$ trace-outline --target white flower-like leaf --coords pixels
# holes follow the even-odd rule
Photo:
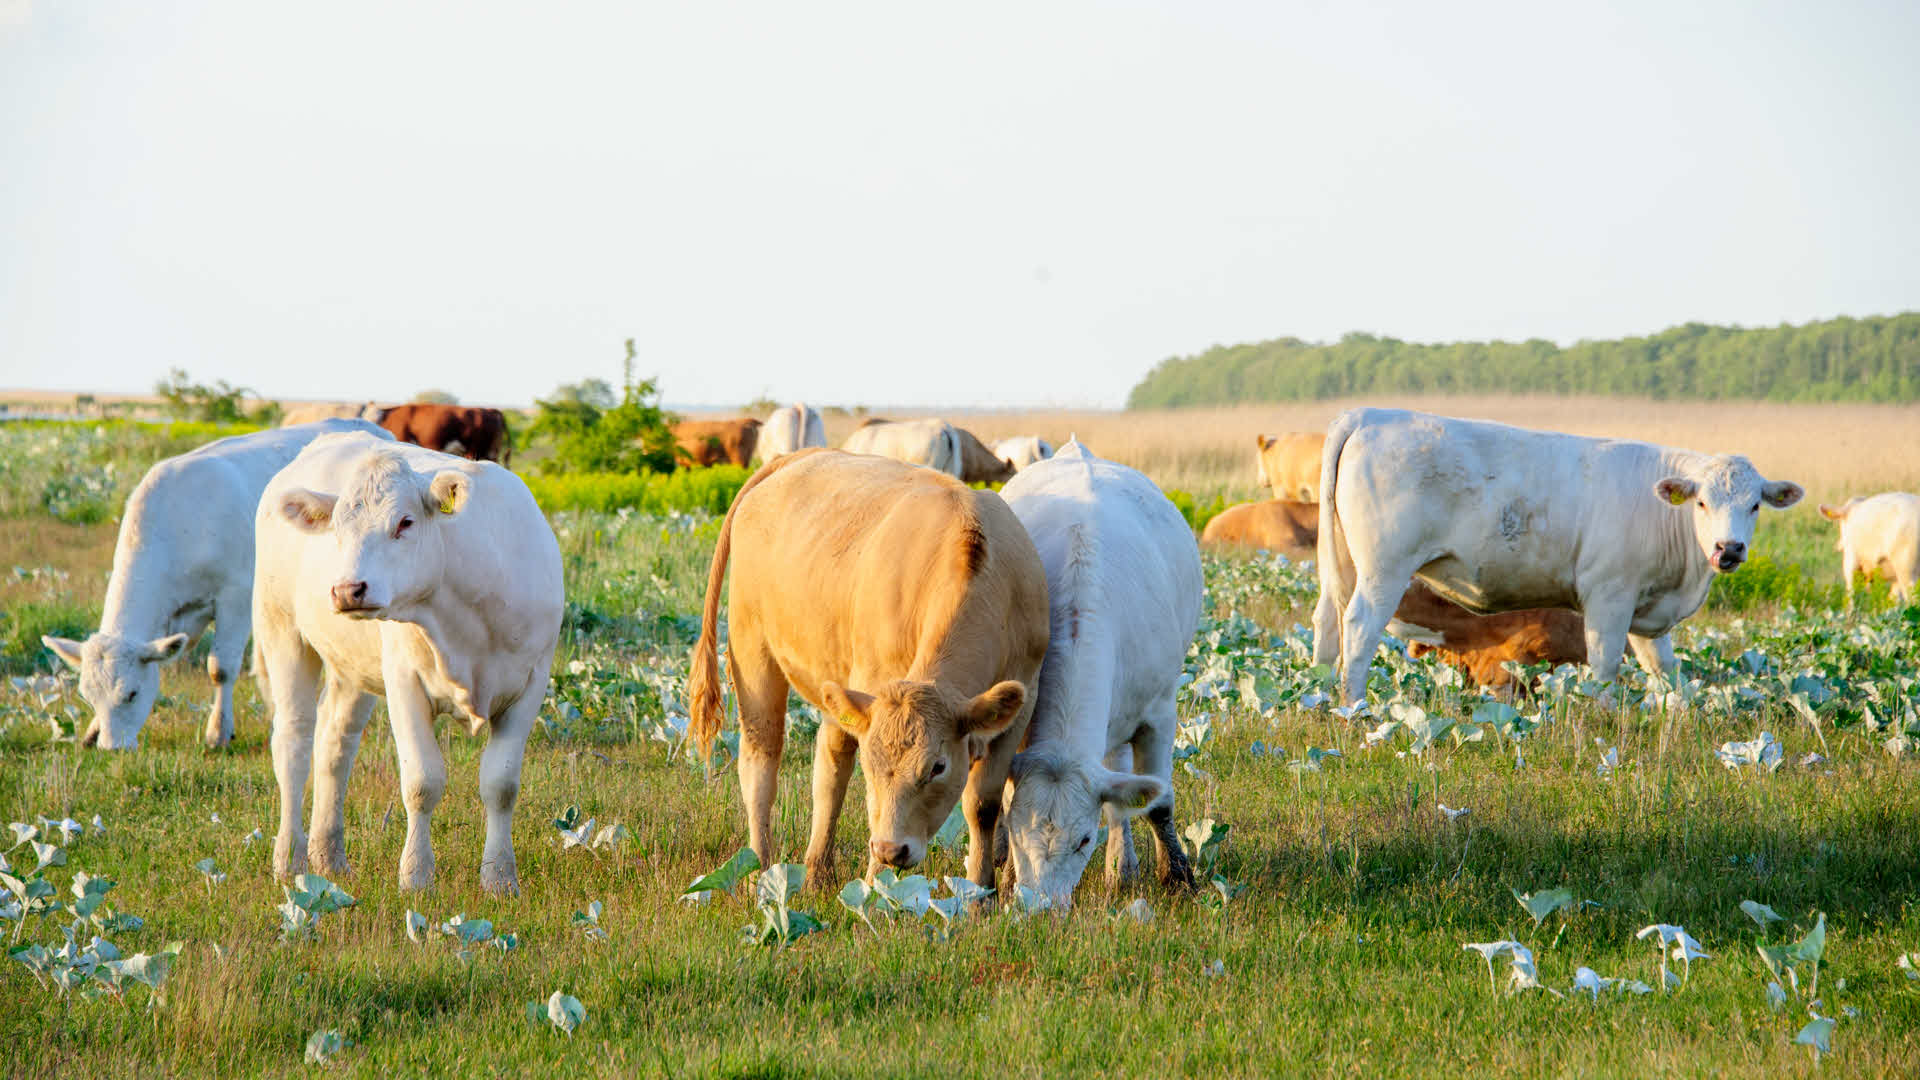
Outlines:
[[[415,943],[424,943],[429,929],[429,921],[423,914],[409,908],[404,915],[404,927],[408,938]]]
[[[1771,922],[1783,921],[1783,917],[1768,905],[1750,900],[1743,900],[1739,906],[1740,910],[1744,913],[1763,929]]]
[[[549,1023],[571,1036],[577,1028],[587,1017],[586,1011],[579,1000],[556,990],[547,1001],[546,1012]]]

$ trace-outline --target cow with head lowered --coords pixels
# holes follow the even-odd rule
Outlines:
[[[1702,605],[1715,575],[1735,572],[1746,558],[1761,508],[1792,506],[1804,493],[1796,483],[1768,480],[1744,457],[1711,455],[1631,441],[1580,437],[1401,410],[1363,408],[1345,411],[1329,428],[1322,466],[1318,558],[1321,592],[1314,618],[1315,663],[1341,664],[1346,701],[1364,700],[1369,662],[1410,581],[1417,577],[1446,599],[1481,614],[1532,608],[1569,608],[1583,614],[1588,663],[1603,682],[1614,679],[1628,643],[1644,666],[1669,680],[1677,674],[1669,631]]]
[[[95,712],[80,741],[106,749],[134,749],[159,694],[161,666],[181,656],[191,640],[212,626],[207,668],[216,696],[203,733],[207,747],[225,746],[233,737],[235,687],[251,631],[255,510],[270,479],[319,436],[357,431],[382,440],[388,437],[378,427],[354,419],[331,420],[225,438],[151,466],[128,498],[121,521],[99,629],[83,641],[46,635],[42,642],[79,674],[79,691]]]
[[[763,864],[772,865],[772,810],[790,690],[827,714],[815,742],[812,831],[805,854],[809,882],[831,883],[833,836],[857,752],[867,787],[868,869],[915,866],[958,800],[970,825],[967,875],[979,885],[993,884],[995,834],[1010,761],[1026,735],[1034,685],[1048,641],[1046,578],[1031,538],[997,493],[970,489],[952,476],[875,456],[809,448],[764,464],[735,497],[718,535],[689,682],[689,740],[709,749],[724,719],[717,655],[721,593],[730,562],[727,659],[741,726],[738,767],[751,847]]]
[[[1103,813],[1107,824],[1107,877],[1113,885],[1132,875],[1136,865],[1129,819],[1144,812],[1156,841],[1160,880],[1190,887],[1194,881],[1175,823],[1171,754],[1178,727],[1176,697],[1203,605],[1202,572],[1194,536],[1178,509],[1140,472],[1095,456],[1074,439],[1050,459],[1022,470],[1002,493],[1033,538],[1046,570],[1051,630],[1026,747],[1013,760],[1007,807],[1008,844],[1017,882],[1048,896],[1055,907],[1067,907],[1094,850]]]
[[[449,715],[472,735],[486,735],[477,784],[487,823],[479,879],[490,891],[516,891],[519,883],[510,833],[525,744],[546,692],[564,604],[560,555],[555,537],[524,483],[502,467],[357,435],[318,439],[271,481],[257,509],[253,610],[261,677],[273,710],[272,751],[281,804],[273,867],[278,875],[345,872],[344,793],[375,694],[386,697],[408,827],[398,875],[402,889],[427,889],[434,878],[429,821],[446,788],[446,771],[433,726],[437,715]],[[320,760],[314,780],[311,853],[301,822],[302,795],[313,767],[317,714]]]

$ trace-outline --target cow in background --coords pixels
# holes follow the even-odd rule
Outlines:
[[[1007,460],[1019,471],[1041,461],[1051,458],[1055,452],[1054,446],[1039,436],[1027,435],[1010,437],[1000,440],[993,445],[992,452],[995,456]]]
[[[758,454],[763,461],[771,461],[786,454],[810,447],[823,447],[827,445],[822,417],[819,412],[801,402],[775,410],[768,416],[760,430],[758,438]]]
[[[398,440],[477,461],[493,461],[505,466],[510,463],[510,437],[504,414],[498,409],[429,403],[409,403],[388,408],[378,423]]]
[[[1840,531],[1836,546],[1841,553],[1846,610],[1854,609],[1854,577],[1862,571],[1870,577],[1881,571],[1890,576],[1895,594],[1902,603],[1912,603],[1916,596],[1916,581],[1920,579],[1920,495],[1895,492],[1865,497],[1855,496],[1839,507],[1820,505],[1820,514],[1839,524]]]
[[[703,468],[726,463],[746,468],[751,464],[758,445],[762,421],[752,418],[743,419],[683,421],[673,424],[671,429],[684,461]]]
[[[1313,504],[1319,500],[1321,464],[1326,435],[1315,432],[1289,432],[1278,436],[1256,435],[1259,485],[1271,489],[1275,498]]]

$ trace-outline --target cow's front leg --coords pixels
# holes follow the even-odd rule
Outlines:
[[[430,837],[430,816],[442,798],[446,784],[445,766],[433,729],[434,709],[417,676],[390,660],[385,673],[386,695],[408,828],[398,873],[398,882],[401,890],[425,890],[433,885],[434,863]]]
[[[1654,639],[1629,633],[1627,640],[1642,667],[1667,682],[1670,688],[1678,688],[1680,673],[1670,634],[1664,634]]]
[[[279,795],[279,823],[273,861],[275,876],[283,880],[307,870],[307,836],[302,827],[303,799],[310,774],[316,716],[316,703],[322,666],[319,657],[287,627],[266,630],[262,638],[258,661],[264,665],[272,706],[270,746]]]
[[[995,838],[1002,811],[1002,803],[1011,761],[1027,728],[1027,718],[1023,716],[990,743],[986,754],[972,763],[967,784],[962,793],[962,808],[969,825],[969,847],[966,859],[967,877],[976,884],[991,889],[995,884]],[[1033,703],[1030,696],[1022,712],[1030,712]]]
[[[1111,804],[1102,807],[1108,829],[1106,860],[1106,875],[1109,888],[1116,888],[1134,877],[1138,869],[1138,862],[1130,826],[1131,816]],[[1110,771],[1133,773],[1133,751],[1130,744],[1124,744],[1108,755],[1105,764]]]
[[[549,673],[548,665],[542,665],[532,678],[524,695],[493,721],[489,738],[481,757],[478,788],[486,817],[486,836],[480,872],[482,887],[492,893],[518,894],[517,863],[512,842],[512,818],[519,789],[526,741],[536,720],[543,701]]]
[[[1145,812],[1156,842],[1159,881],[1165,886],[1191,888],[1196,884],[1193,869],[1188,860],[1175,824],[1175,796],[1172,778],[1172,744],[1177,728],[1176,700],[1170,695],[1156,707],[1156,722],[1144,725],[1132,741],[1136,774],[1159,778],[1166,785],[1163,795]]]
[[[344,798],[362,735],[376,699],[338,678],[329,678],[316,743],[320,763],[314,779],[312,830],[318,849],[311,858],[315,869],[322,874],[343,875],[349,873],[344,837]]]
[[[807,881],[819,888],[828,888],[835,877],[833,843],[858,748],[858,741],[836,723],[828,721],[818,728],[812,778],[812,818],[810,835],[805,857]],[[869,879],[877,872],[878,864],[870,852],[867,873]]]
[[[1589,665],[1599,681],[1610,684],[1616,679],[1625,649],[1633,612],[1633,597],[1628,595],[1624,597],[1599,597],[1583,599],[1582,608]]]

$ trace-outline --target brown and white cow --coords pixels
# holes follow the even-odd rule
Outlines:
[[[727,463],[743,467],[750,465],[756,451],[762,422],[755,418],[724,420],[684,421],[672,425],[672,431],[684,458],[695,466],[706,467]]]
[[[971,829],[967,873],[976,884],[992,885],[994,835],[1011,760],[1026,735],[1049,633],[1047,587],[1041,560],[1026,530],[998,494],[970,489],[950,476],[875,456],[808,448],[764,465],[736,495],[717,540],[689,682],[690,740],[709,748],[724,719],[716,643],[721,589],[731,559],[728,666],[739,705],[741,732],[738,766],[751,846],[764,865],[773,863],[771,819],[790,688],[832,718],[818,731],[813,778],[813,822],[806,857],[809,882],[831,887],[833,835],[857,751],[867,787],[869,869],[915,866],[926,854],[929,840],[960,799]]]
[[[1276,436],[1256,435],[1259,482],[1262,487],[1271,488],[1276,498],[1308,503],[1318,503],[1322,460],[1326,436],[1318,432],[1289,432]]]
[[[1281,553],[1294,561],[1315,558],[1318,527],[1318,506],[1314,503],[1274,499],[1240,504],[1228,508],[1210,520],[1203,530],[1200,542],[1213,547],[1230,546]]]
[[[389,407],[377,422],[399,440],[478,461],[494,461],[504,466],[510,463],[509,433],[504,415],[499,409],[431,403],[411,403]]]
[[[1912,603],[1916,595],[1916,581],[1920,579],[1920,495],[1892,492],[1867,497],[1855,496],[1839,507],[1823,505],[1818,508],[1823,516],[1838,523],[1840,531],[1836,546],[1842,554],[1842,573],[1848,612],[1854,608],[1854,579],[1857,573],[1884,573],[1891,579],[1894,591],[1902,603]]]

